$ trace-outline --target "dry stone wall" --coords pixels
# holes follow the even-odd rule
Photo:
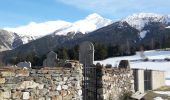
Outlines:
[[[134,92],[134,83],[133,79],[132,70],[128,68],[114,68],[110,66],[100,66],[96,65],[97,71],[97,96],[98,100],[121,100],[127,93]]]
[[[83,98],[83,71],[82,64],[76,61],[68,61],[61,67],[46,67],[39,69],[27,69],[19,67],[8,67],[0,68],[0,100],[82,100]],[[89,87],[91,88],[95,88],[97,93],[96,94],[97,100],[121,100],[120,97],[121,97],[126,93],[134,90],[133,87],[133,78],[131,69],[127,68],[114,68],[111,66],[104,66],[94,65],[94,69],[92,70],[96,70],[96,76],[98,77],[91,78],[91,80],[96,81],[96,85],[94,84],[95,87]],[[88,95],[93,95],[93,98],[95,93],[91,93]],[[90,100],[90,96],[87,98]]]
[[[0,100],[82,100],[82,81],[83,77],[82,70],[82,66],[80,63],[76,62],[66,63],[70,66],[68,67],[60,67],[50,68],[34,69],[30,69],[14,68],[8,67],[0,68]]]

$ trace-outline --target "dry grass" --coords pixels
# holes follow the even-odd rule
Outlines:
[[[157,97],[161,97],[166,100],[170,100],[170,96],[169,96],[165,94],[166,95],[162,94],[159,94],[155,93],[152,91],[148,91],[146,95],[144,96],[145,100],[153,100],[153,98]],[[153,91],[170,91],[170,86],[164,86],[160,88]]]
[[[161,97],[166,100],[170,100],[170,97],[166,95],[154,93],[153,91],[148,91],[146,95],[144,97],[145,100],[153,100],[153,98],[157,97]]]

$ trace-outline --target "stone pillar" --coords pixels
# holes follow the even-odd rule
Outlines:
[[[85,42],[84,42],[80,44],[79,55],[79,59],[80,63],[82,63],[84,67],[88,67],[87,66],[89,67],[93,64],[94,60],[94,47],[92,43],[87,41]]]

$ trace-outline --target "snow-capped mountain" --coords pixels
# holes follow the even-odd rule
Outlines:
[[[112,23],[113,22],[109,19],[104,18],[99,15],[95,13],[88,16],[84,19],[74,22],[73,23],[59,20],[57,21],[48,21],[43,23],[39,23],[31,22],[27,25],[14,28],[7,28],[9,27],[3,28],[3,29],[8,31],[12,33],[16,33],[17,35],[18,36],[14,39],[17,40],[19,38],[23,44],[25,44],[38,38],[47,35],[54,33],[56,35],[67,35],[69,33],[75,33],[73,34],[80,32],[78,33],[83,33],[83,34],[91,32],[100,28],[108,25]]]
[[[110,45],[117,46],[122,48],[122,51],[126,51],[127,46],[133,47],[132,48],[132,50],[139,47],[141,44],[145,46],[149,49],[160,48],[165,48],[170,45],[169,41],[170,37],[170,29],[167,27],[170,26],[169,20],[169,16],[158,15],[152,14],[147,14],[141,13],[139,14],[133,15],[126,18],[126,19],[115,22],[112,23],[112,21],[108,19],[103,18],[97,14],[93,14],[86,17],[85,19],[81,20],[75,22],[55,30],[56,31],[51,34],[47,35],[43,37],[37,39],[25,45],[22,45],[14,50],[8,51],[8,53],[4,53],[4,57],[10,57],[15,56],[18,54],[27,55],[29,55],[30,52],[34,52],[38,55],[43,55],[52,50],[57,50],[55,49],[63,47],[67,48],[71,48],[78,44],[83,42],[84,41],[90,41],[97,44],[100,43],[104,44],[105,46]],[[166,44],[168,45],[163,45]]]
[[[124,19],[117,22],[113,22],[112,20],[104,18],[99,15],[95,13],[94,13],[81,20],[80,20],[73,22],[74,23],[59,20],[57,21],[50,21],[42,23],[38,23],[32,22],[28,25],[22,26],[15,28],[3,28],[9,31],[13,31],[10,33],[15,33],[17,34],[12,36],[16,36],[11,40],[15,40],[13,43],[13,48],[15,48],[20,45],[27,43],[33,40],[37,39],[37,37],[42,37],[46,35],[49,35],[49,39],[55,38],[57,38],[53,40],[54,44],[58,41],[60,42],[60,44],[65,42],[68,40],[73,39],[77,39],[76,37],[80,38],[84,38],[85,40],[90,39],[94,40],[97,39],[103,41],[102,38],[103,40],[102,36],[108,39],[114,43],[123,43],[124,39],[128,37],[128,39],[133,43],[135,40],[135,43],[144,42],[146,43],[150,41],[152,37],[153,38],[157,40],[155,41],[161,41],[161,38],[165,37],[168,33],[167,29],[169,29],[170,25],[170,15],[163,15],[151,13],[144,13],[134,14]],[[88,37],[84,37],[84,35],[82,35],[87,33],[91,33],[89,35]],[[41,42],[46,41],[44,37],[41,41]],[[99,31],[99,30],[95,32],[95,30],[99,29],[101,28],[103,29]],[[61,39],[61,36],[69,36],[67,37],[62,37]],[[75,34],[77,33],[82,33],[80,34]],[[89,39],[89,36],[93,36],[91,37]]]
[[[73,23],[68,27],[63,29],[63,30],[58,31],[58,30],[54,33],[57,35],[67,35],[67,33],[72,32],[72,33],[76,33],[81,32],[83,34],[85,34],[91,32],[100,28],[108,25],[112,23],[112,20],[104,18],[99,15],[95,13],[93,14],[92,14],[86,17],[85,19],[77,21]]]
[[[24,36],[22,35],[31,36],[38,36],[36,37],[44,36],[53,32],[56,30],[66,27],[72,24],[70,23],[65,21],[61,21],[60,20],[56,21],[48,21],[43,23],[39,23],[31,22],[27,25],[14,28],[2,28],[5,30],[13,32],[18,33],[18,34]]]
[[[134,14],[130,16],[129,16],[121,21],[126,21],[129,25],[137,29],[137,31],[138,29],[140,33],[139,34],[141,38],[144,38],[147,33],[148,32],[151,30],[144,30],[144,27],[150,23],[156,22],[159,23],[167,24],[167,26],[170,22],[170,15],[164,15],[152,13],[137,13],[139,14]]]
[[[14,48],[15,48],[20,45],[28,43],[31,41],[32,41],[38,38],[49,34],[54,32],[54,31],[68,26],[72,24],[70,23],[65,21],[61,21],[59,20],[57,21],[48,21],[43,23],[39,23],[31,22],[27,25],[14,28],[3,28],[3,29],[8,31],[12,33],[14,33],[16,34],[12,36],[15,36],[13,37],[15,41],[14,41],[13,45],[14,43]]]
[[[73,23],[59,20],[55,21],[49,21],[41,23],[30,22],[28,25],[16,27],[17,28],[11,28],[7,27],[2,29],[4,30],[8,30],[4,32],[6,33],[10,33],[10,37],[9,37],[11,41],[9,42],[10,46],[3,50],[9,50],[17,47],[24,44],[29,43],[29,42],[37,39],[37,38],[52,34],[53,35],[66,35],[69,33],[73,33],[73,35],[77,33],[81,33],[83,34],[91,32],[100,28],[108,25],[112,23],[112,20],[104,18],[99,15],[95,13],[88,16],[84,19],[74,22]]]
[[[67,35],[68,32],[73,32],[75,33],[80,32],[84,34],[84,33],[88,33],[100,28],[108,25],[112,23],[113,22],[109,19],[104,18],[99,15],[95,13],[86,17],[85,19],[74,22],[73,23],[59,20],[57,21],[50,21],[42,23],[38,23],[32,22],[27,25],[14,28],[3,28],[3,29],[8,31],[17,33],[22,35],[33,36],[38,36],[36,37],[48,35],[51,33],[55,32],[56,35]]]
[[[28,36],[24,35],[25,36],[19,35],[13,32],[9,32],[5,30],[1,30],[0,28],[0,51],[4,51],[13,49],[19,46],[29,42],[35,40],[35,38],[31,36]]]
[[[10,32],[8,32],[4,30],[0,30],[0,51],[3,51],[11,49],[14,38],[14,34],[13,34]]]

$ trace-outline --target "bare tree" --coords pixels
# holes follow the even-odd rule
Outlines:
[[[139,54],[142,59],[146,59],[146,57],[144,53],[144,47],[142,46],[141,45]]]

